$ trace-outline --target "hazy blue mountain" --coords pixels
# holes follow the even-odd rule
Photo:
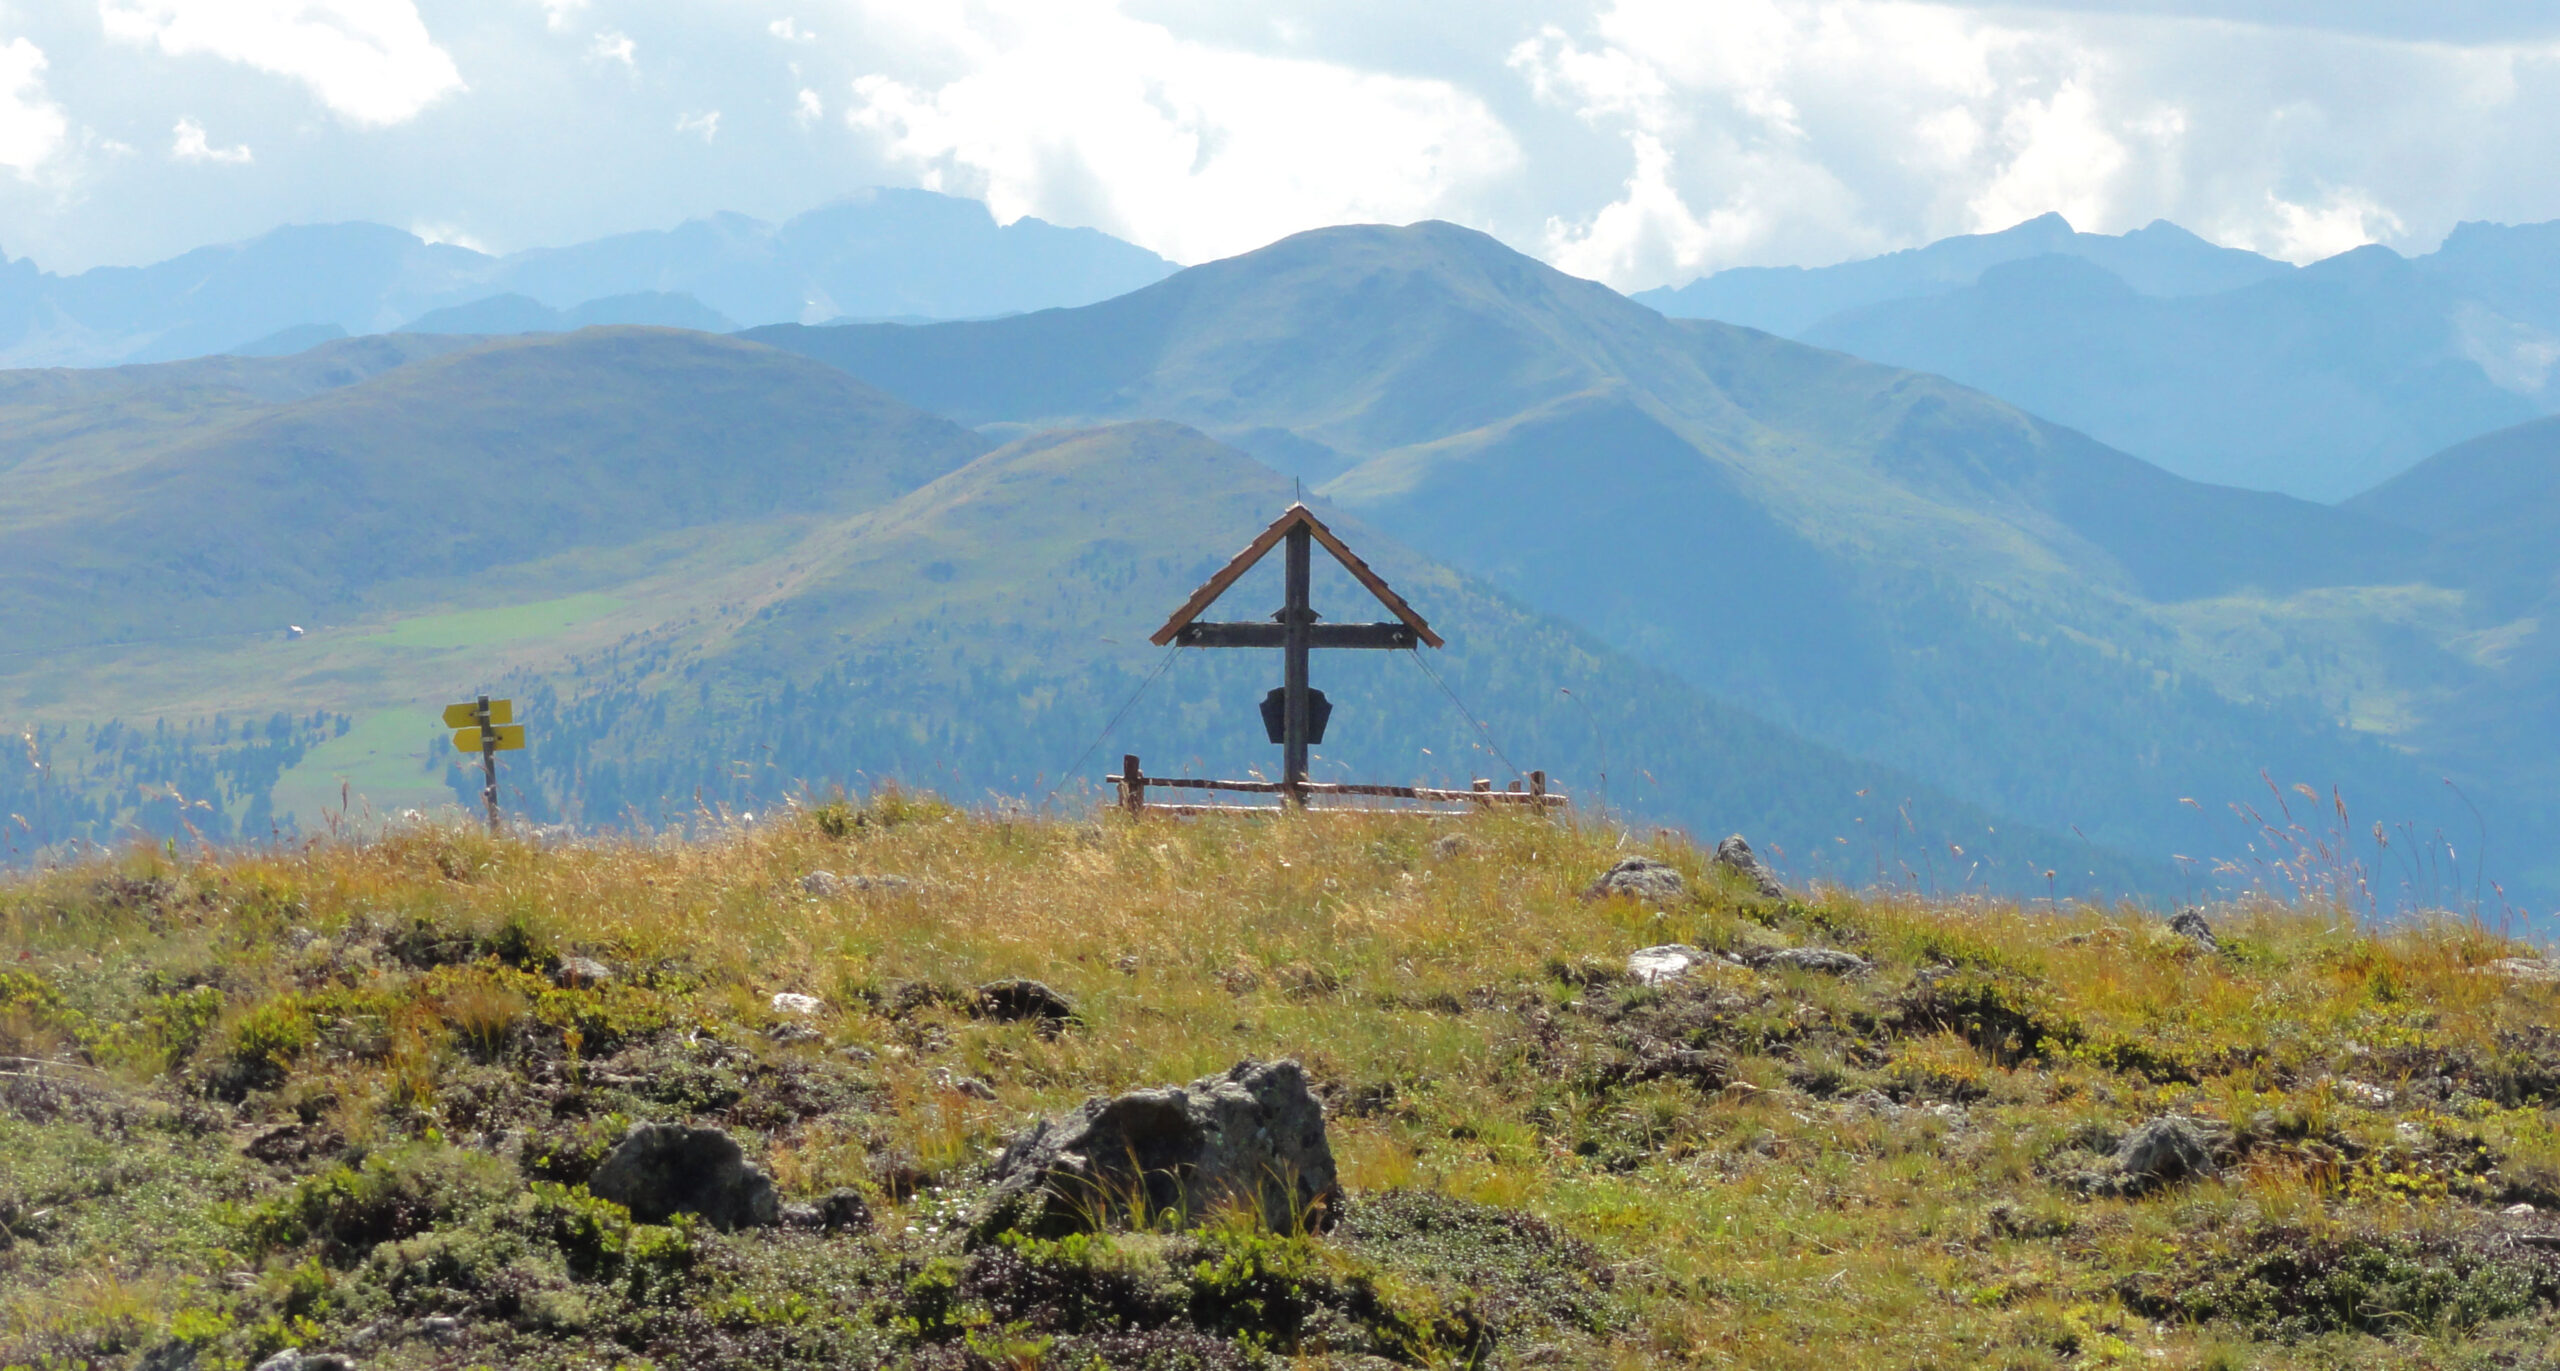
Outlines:
[[[241,243],[203,248],[151,266],[99,268],[68,277],[43,273],[24,259],[0,265],[0,367],[91,366],[163,360],[280,346],[276,339],[383,332],[435,311],[513,292],[586,322],[650,322],[695,326],[854,317],[978,317],[1096,301],[1162,278],[1173,264],[1108,235],[1026,219],[999,227],[980,203],[920,191],[878,190],[851,197],[776,225],[731,214],[693,221],[672,230],[619,235],[585,244],[495,257],[376,224],[292,225]],[[709,308],[696,316],[657,310],[577,316],[591,301],[687,295]]]
[[[250,357],[288,356],[349,336],[347,330],[337,324],[304,324],[289,327],[227,349],[228,355]]]
[[[2560,407],[2560,225],[2460,225],[2437,252],[2407,261],[2376,245],[2300,269],[2207,242],[2164,222],[2118,237],[2077,233],[2050,214],[1996,234],[1960,237],[1881,257],[1816,269],[1735,269],[1636,297],[1674,316],[1719,318],[1958,380],[2192,478],[2333,501],[2369,487],[2445,445]]]
[[[650,291],[598,298],[566,310],[554,309],[522,294],[500,294],[466,304],[430,311],[404,325],[402,333],[500,335],[563,332],[596,325],[645,325],[682,328],[705,332],[731,332],[736,323],[687,294]]]
[[[1710,321],[1673,320],[1451,225],[1313,231],[1095,306],[968,324],[760,328],[746,335],[832,362],[910,402],[998,433],[1142,417],[1174,419],[1326,479],[1319,489],[1421,550],[1680,678],[1820,741],[1915,773],[1983,806],[2144,851],[2181,850],[2198,836],[2183,797],[2235,798],[2259,772],[2337,780],[2394,805],[2433,807],[2435,778],[2342,727],[2336,704],[2281,676],[2301,647],[2242,657],[2204,646],[2182,607],[2410,577],[2422,538],[2300,500],[2192,483],[1956,384]]]
[[[2036,256],[2065,255],[2092,261],[2146,295],[2176,296],[2212,293],[2282,276],[2293,270],[2288,264],[2239,249],[2219,247],[2165,220],[2119,236],[2077,232],[2059,213],[2049,213],[1997,232],[1953,237],[1916,248],[1827,267],[1745,267],[1721,271],[1676,288],[1664,287],[1637,293],[1633,298],[1674,317],[1710,318],[1792,336],[1834,313],[1889,301],[1939,294],[1974,283],[1991,267]]]
[[[2459,223],[2436,251],[2414,260],[2421,271],[2441,281],[2463,298],[2477,301],[2495,313],[2550,335],[2560,335],[2560,220],[2545,223],[2516,226],[2477,222]],[[2560,348],[2543,347],[2538,362],[2546,370],[2560,358]]]
[[[567,248],[528,251],[506,259],[489,280],[560,308],[601,296],[647,290],[686,292],[724,314],[748,324],[852,318],[970,318],[1090,303],[1150,284],[1175,270],[1171,262],[1095,230],[1058,227],[1030,217],[999,226],[982,203],[918,190],[875,189],[774,224],[730,213],[690,222],[671,230],[618,235]]]
[[[356,334],[382,331],[462,289],[493,260],[457,246],[425,243],[402,230],[362,223],[283,227],[243,243],[207,247],[147,267],[101,267],[68,278],[42,273],[23,260],[0,272],[0,362],[9,365],[93,365],[175,359],[222,352],[302,325],[334,326]]]
[[[2471,355],[2471,341],[2460,320],[2467,305],[2445,283],[2376,245],[2241,290],[2172,299],[2145,295],[2086,259],[2055,255],[2001,264],[1955,292],[1846,310],[1802,331],[1803,340],[1871,359],[1948,376],[2197,480],[2333,501],[2370,487],[2443,446],[2540,413],[2536,398],[2498,386]]]

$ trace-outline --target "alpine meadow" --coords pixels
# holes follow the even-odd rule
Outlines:
[[[2352,0],[1549,0],[1485,7],[1062,0],[682,6],[659,0],[41,0],[0,11],[0,1228],[0,1371],[1386,1371],[1391,1368],[2471,1371],[2560,1365],[2560,149],[2560,16],[2514,0],[2424,10]]]

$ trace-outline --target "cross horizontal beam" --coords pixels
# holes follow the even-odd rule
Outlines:
[[[1287,627],[1277,622],[1188,623],[1176,631],[1173,641],[1177,646],[1279,648],[1286,646]],[[1419,637],[1412,627],[1397,621],[1366,624],[1316,624],[1309,627],[1308,645],[1313,648],[1407,649],[1415,647]]]

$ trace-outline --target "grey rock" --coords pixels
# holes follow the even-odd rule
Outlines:
[[[1478,845],[1473,838],[1465,834],[1451,833],[1437,839],[1432,843],[1431,851],[1434,858],[1443,860],[1459,857],[1475,850]]]
[[[1843,976],[1865,975],[1873,970],[1872,962],[1855,954],[1831,948],[1798,947],[1778,950],[1767,954],[1759,960],[1760,967],[1803,970]]]
[[[669,1123],[647,1123],[634,1126],[603,1162],[588,1183],[592,1193],[625,1206],[640,1223],[662,1223],[675,1213],[693,1213],[722,1230],[775,1224],[779,1217],[779,1202],[770,1177],[745,1161],[739,1145],[722,1130]]]
[[[799,884],[803,893],[816,898],[825,899],[838,897],[848,888],[845,881],[832,872],[815,869],[802,877]]]
[[[1678,980],[1688,975],[1698,966],[1711,964],[1734,965],[1730,960],[1692,946],[1673,944],[1646,948],[1630,953],[1627,960],[1627,974],[1640,984],[1656,985]]]
[[[809,1015],[817,1013],[823,1006],[823,1002],[816,997],[800,993],[782,992],[771,997],[771,1010],[778,1014]]]
[[[2560,981],[2560,968],[2538,958],[2503,958],[2474,969],[2475,974],[2493,975],[2507,980],[2526,983],[2548,983]]]
[[[188,1371],[197,1364],[199,1347],[192,1343],[172,1341],[160,1344],[146,1351],[135,1365],[135,1371]]]
[[[870,1230],[874,1225],[874,1216],[866,1199],[860,1192],[849,1188],[838,1188],[822,1198],[817,1205],[821,1227],[832,1232],[857,1232]]]
[[[973,994],[970,1008],[973,1016],[1005,1022],[1036,1021],[1053,1032],[1074,1020],[1075,1006],[1066,996],[1039,981],[1018,978],[992,982],[978,987]]]
[[[934,1083],[941,1088],[954,1091],[972,1098],[992,1102],[1000,1098],[990,1083],[975,1076],[958,1075],[946,1067],[935,1067],[929,1074]]]
[[[875,1064],[879,1055],[870,1049],[859,1045],[849,1045],[839,1049],[839,1054],[851,1062],[862,1065]]]
[[[614,979],[615,974],[610,966],[596,959],[575,956],[562,958],[554,973],[555,983],[564,987],[587,987],[604,984]]]
[[[2521,1202],[2507,1206],[2500,1211],[2503,1215],[2513,1217],[2530,1217],[2538,1212],[2535,1206],[2530,1203]]]
[[[2170,920],[2168,926],[2170,931],[2185,938],[2203,951],[2216,952],[2220,950],[2219,941],[2199,909],[2192,908],[2181,911]]]
[[[792,1229],[812,1230],[822,1227],[823,1221],[820,1210],[816,1205],[803,1203],[787,1203],[780,1206],[778,1218],[780,1226]]]
[[[1685,878],[1675,869],[1655,859],[1642,856],[1631,856],[1620,860],[1583,892],[1584,899],[1599,899],[1614,896],[1623,896],[1652,902],[1671,902],[1685,899],[1688,892]]]
[[[2145,1190],[2181,1180],[2214,1174],[2213,1135],[2193,1120],[2174,1114],[2151,1119],[2125,1138],[2115,1151],[2113,1162],[2125,1179],[2127,1191]]]
[[[1296,1060],[1249,1062],[1184,1086],[1139,1090],[1108,1099],[1096,1097],[1062,1118],[1047,1119],[1013,1139],[992,1167],[993,1191],[975,1226],[982,1237],[1011,1227],[1056,1234],[1125,1222],[1140,1204],[1149,1217],[1171,1211],[1187,1222],[1229,1202],[1254,1205],[1264,1222],[1280,1232],[1329,1225],[1337,1181],[1322,1108]]]
[[[1869,1089],[1849,1098],[1844,1103],[1844,1108],[1854,1111],[1867,1113],[1885,1119],[1899,1118],[1904,1112],[1903,1107],[1879,1090]]]
[[[1716,864],[1741,874],[1751,883],[1758,894],[1768,898],[1784,898],[1786,891],[1773,872],[1742,835],[1734,834],[1721,841],[1716,848],[1713,859]]]
[[[287,1348],[259,1363],[255,1371],[355,1371],[355,1363],[349,1358],[335,1354],[311,1354],[295,1348]],[[191,1350],[185,1362],[161,1363],[171,1367],[193,1365],[194,1357]]]
[[[820,1030],[805,1023],[790,1022],[777,1024],[767,1030],[766,1035],[769,1040],[783,1044],[817,1040],[824,1036]]]

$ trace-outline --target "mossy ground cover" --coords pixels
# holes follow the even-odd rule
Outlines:
[[[0,884],[0,1366],[241,1368],[290,1345],[384,1367],[1539,1365],[1857,1367],[2515,1366],[2560,1357],[2559,989],[2480,972],[2519,948],[2463,922],[2373,928],[2325,906],[2217,909],[2215,952],[2136,912],[1834,893],[1765,900],[1678,839],[1536,820],[1032,821],[893,796],[794,810],[705,838],[540,845],[428,824],[270,849],[134,852]],[[1234,1216],[1053,1238],[973,1233],[980,1167],[1025,1120],[1087,1097],[1295,1056],[1325,1095],[1345,1192],[1328,1232],[1270,1232]],[[869,1200],[871,1228],[718,1232],[701,1223],[640,1224],[584,1184],[630,1124],[659,1119],[727,1128],[795,1203],[851,1187]],[[1873,962],[1859,977],[1714,965],[1666,986],[1629,983],[1626,952],[1673,941],[1746,956],[1781,944],[1842,947]],[[2152,1188],[2092,1185],[2120,1138],[2164,1113],[2198,1119],[2213,1143],[2212,1174]],[[1594,874],[1636,848],[1683,869],[1693,894],[1667,904],[1579,898]],[[1066,1025],[973,1017],[971,987],[1027,975],[1075,1000]],[[778,991],[818,997],[814,1016],[776,1011]],[[562,972],[578,956],[614,969],[601,983]],[[814,896],[800,878],[822,868],[848,880]]]

